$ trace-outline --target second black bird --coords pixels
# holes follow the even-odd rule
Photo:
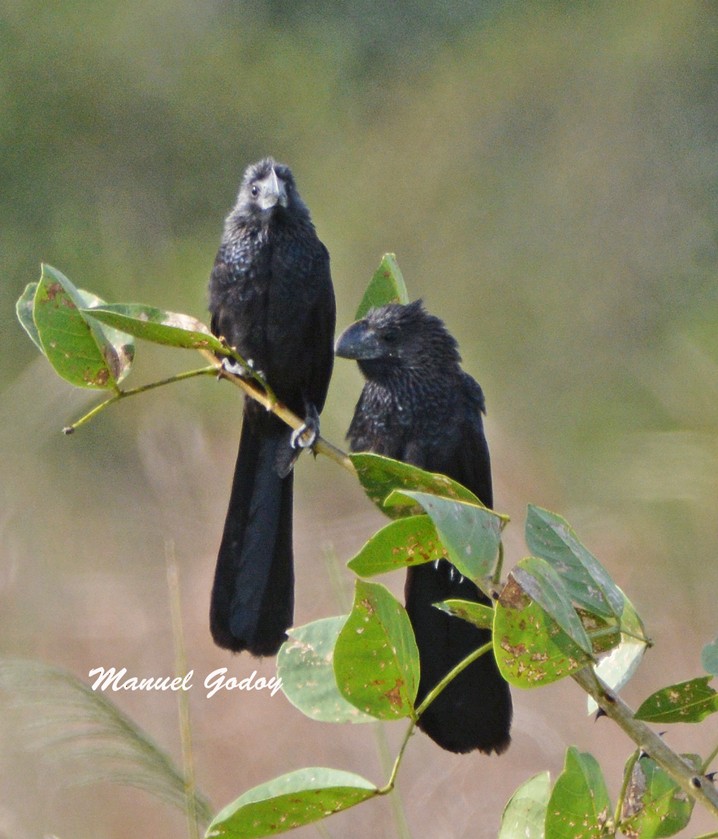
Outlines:
[[[335,305],[327,250],[318,238],[307,208],[299,196],[290,169],[268,158],[246,169],[235,206],[225,221],[224,232],[209,283],[212,333],[225,339],[267,382],[279,400],[305,419],[309,442],[316,436],[332,370]],[[255,402],[247,398],[237,461],[211,597],[210,626],[216,644],[234,651],[247,650],[256,656],[276,653],[293,619],[294,583],[292,543],[293,463],[303,439]]]
[[[370,311],[367,317],[350,326],[337,341],[336,354],[357,361],[366,381],[347,434],[352,450],[374,452],[449,476],[469,488],[489,508],[493,502],[489,453],[483,429],[484,396],[478,383],[462,370],[456,342],[439,319],[427,313],[419,301],[405,306],[394,304]],[[459,662],[490,639],[490,633],[436,609],[433,603],[455,598],[486,604],[490,602],[474,583],[460,575],[445,559],[434,563],[408,567],[405,590],[407,611],[417,640],[421,671],[417,703]],[[451,682],[419,718],[419,727],[444,749],[461,753],[476,750],[501,753],[509,746],[512,705],[508,684],[500,676],[494,657],[490,653],[474,661]]]

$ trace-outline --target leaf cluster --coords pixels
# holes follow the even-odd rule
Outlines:
[[[509,517],[485,508],[469,490],[449,478],[373,454],[346,455],[333,448],[337,461],[355,473],[369,499],[390,519],[347,564],[357,576],[351,612],[292,629],[276,663],[286,697],[306,716],[323,722],[356,723],[405,720],[408,726],[389,778],[382,786],[343,770],[315,767],[295,771],[249,790],[217,814],[208,829],[207,837],[257,837],[281,833],[392,791],[409,739],[422,713],[451,680],[480,655],[493,654],[503,677],[515,688],[532,689],[572,676],[639,746],[627,761],[619,801],[612,807],[600,767],[595,758],[572,747],[567,750],[564,769],[552,786],[546,772],[522,784],[505,808],[500,838],[529,837],[671,836],[688,824],[696,800],[718,815],[718,799],[706,774],[718,747],[705,757],[676,755],[659,743],[644,723],[699,722],[718,710],[718,698],[707,675],[657,691],[633,714],[615,694],[633,676],[649,643],[641,618],[629,599],[561,516],[530,504],[524,532],[529,555],[519,560],[502,583],[503,535]],[[190,376],[217,372],[216,355],[244,361],[194,318],[138,304],[107,304],[75,286],[58,270],[44,265],[40,281],[29,285],[16,305],[20,323],[60,376],[76,386],[108,391],[113,395],[72,427],[76,427],[117,399]],[[368,578],[440,559],[445,559],[489,596],[492,607],[455,600],[434,604],[458,619],[492,630],[491,641],[460,663],[416,705],[421,663],[407,611],[385,586]],[[212,355],[210,366],[132,390],[121,389],[135,355],[135,338]],[[393,255],[385,255],[362,301],[357,316],[384,302],[407,302],[406,287]],[[704,648],[704,666],[711,675],[718,673],[718,641]],[[256,382],[270,410],[281,411],[266,382]]]

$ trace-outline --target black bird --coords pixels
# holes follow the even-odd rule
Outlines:
[[[478,383],[461,369],[457,344],[440,319],[427,313],[419,301],[406,305],[392,304],[373,310],[363,319],[348,327],[337,341],[336,355],[356,360],[366,380],[347,435],[353,451],[371,451],[452,477],[470,489],[489,508],[493,503],[489,453],[483,429],[484,395]],[[490,602],[474,583],[460,575],[447,560],[408,567],[405,590],[406,606],[415,634],[420,656],[421,673],[417,704],[460,661],[491,638],[489,632],[438,610],[432,604],[452,597],[486,604]],[[421,716],[418,726],[443,748],[459,754],[477,749],[486,753],[501,753],[509,746],[512,705],[508,685],[501,677],[492,653],[477,659],[445,688]]]
[[[323,407],[332,370],[335,303],[327,250],[318,238],[308,210],[299,195],[290,169],[268,158],[246,168],[234,209],[229,214],[209,282],[212,333],[223,338],[265,379],[279,400],[305,419],[305,435],[296,433],[250,398],[245,401],[241,439],[211,597],[210,627],[217,645],[238,652],[244,650],[259,656],[276,653],[293,621],[294,581],[292,539],[293,465],[300,448],[313,444],[319,430],[319,414]]]

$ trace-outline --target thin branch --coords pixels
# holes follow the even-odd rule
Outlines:
[[[199,815],[197,810],[196,787],[188,694],[181,689],[178,693],[178,705],[180,736],[183,766],[187,827],[189,839],[199,839]],[[178,567],[173,543],[168,540],[165,545],[166,572],[167,578],[175,659],[175,673],[185,678],[188,669],[182,622]]]
[[[205,375],[214,375],[214,366],[211,366],[179,373],[164,379],[126,390],[116,390],[113,396],[100,403],[72,424],[63,428],[63,433],[71,435],[77,428],[86,423],[112,404],[126,398],[144,393],[158,387],[186,380],[195,377]]]
[[[472,652],[447,673],[429,692],[416,710],[417,717],[420,717],[425,710],[453,679],[457,677],[463,670],[480,657],[492,650],[492,642],[489,641]]]
[[[604,713],[622,728],[630,738],[635,743],[647,754],[693,799],[718,818],[718,792],[709,779],[698,773],[677,754],[668,747],[661,738],[644,723],[636,719],[633,710],[597,676],[590,666],[573,674],[572,678],[595,700]]]
[[[382,795],[389,794],[394,788],[400,765],[407,745],[416,725],[412,719],[406,731],[389,778],[386,785],[378,789],[378,794]]]
[[[323,550],[326,571],[336,600],[342,613],[348,613],[351,608],[351,600],[347,596],[341,575],[341,571],[344,567],[339,561],[336,554],[331,546],[325,546]],[[384,723],[378,721],[370,727],[375,739],[381,771],[384,776],[392,774],[396,763],[390,752]],[[411,834],[406,817],[404,804],[398,790],[393,789],[393,794],[388,797],[393,812],[397,835],[401,839],[411,839]]]
[[[250,380],[242,378],[226,370],[223,366],[221,360],[208,351],[200,350],[201,354],[212,364],[219,378],[228,380],[241,389],[249,396],[275,415],[293,429],[297,430],[303,427],[304,421],[282,403],[272,398]],[[336,462],[352,474],[356,476],[356,471],[351,461],[345,452],[320,436],[319,436],[311,448],[317,454],[321,454]]]
[[[705,760],[702,766],[702,770],[705,774],[709,768],[718,755],[718,744],[708,756]]]
[[[641,753],[640,749],[636,749],[632,754],[628,761],[624,771],[624,776],[614,812],[614,823],[619,824],[621,819],[621,815],[623,811],[625,799],[630,785],[634,767],[639,758]]]
[[[453,680],[469,665],[492,649],[492,642],[489,641],[463,659],[432,688],[415,711],[417,719],[445,688]],[[387,794],[393,790],[396,779],[405,749],[416,726],[416,720],[411,720],[403,739],[388,781],[386,785],[378,790],[379,794]]]

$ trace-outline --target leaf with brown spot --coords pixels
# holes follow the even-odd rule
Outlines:
[[[43,265],[41,278],[35,289],[32,312],[38,338],[45,354],[57,373],[75,386],[97,389],[114,389],[129,371],[134,354],[134,345],[129,337],[90,321],[83,315],[81,309],[99,299],[78,289],[62,273],[48,265]]]
[[[569,747],[566,753],[564,768],[556,781],[547,806],[545,825],[546,835],[554,839],[597,839],[607,835],[607,829],[612,810],[607,788],[599,764],[591,754],[579,752],[575,747]]]
[[[370,453],[354,453],[349,455],[362,485],[368,497],[388,516],[396,518],[414,514],[418,504],[407,498],[403,504],[395,503],[391,506],[385,506],[385,500],[394,490],[401,489],[420,491],[481,505],[479,499],[469,490],[457,482],[444,475],[429,472],[419,468],[381,455]]]
[[[334,671],[338,688],[346,700],[366,714],[382,719],[396,719],[410,716],[413,712],[413,704],[418,687],[419,671],[418,651],[409,618],[403,606],[380,584],[357,580],[353,608],[337,639],[334,651]]]
[[[627,762],[624,772],[625,795],[620,816],[620,832],[633,839],[644,837],[658,838],[673,836],[688,825],[692,814],[694,802],[658,764],[647,755],[634,753]],[[682,758],[698,773],[702,762],[698,755],[682,754]]]
[[[585,666],[592,660],[564,631],[544,608],[530,597],[513,572],[496,603],[492,635],[496,660],[503,677],[512,684],[526,688],[535,687],[556,681]]]
[[[275,835],[319,820],[334,813],[342,811],[378,794],[376,786],[362,777],[353,773],[321,767],[311,767],[288,773],[251,789],[220,811],[207,829],[206,836],[228,839],[253,839],[257,837]]]
[[[418,515],[394,520],[374,534],[348,564],[349,568],[361,577],[369,577],[409,566],[430,562],[446,557],[446,551],[439,539],[431,519],[425,515]]]
[[[163,345],[191,349],[207,349],[222,355],[227,355],[227,349],[223,343],[210,332],[207,326],[195,318],[185,314],[165,311],[158,308],[141,304],[103,304],[84,309],[83,314],[114,328],[144,340]]]
[[[709,684],[712,676],[704,676],[666,687],[654,693],[643,702],[636,712],[636,718],[648,722],[662,724],[680,722],[700,722],[718,710],[718,694]]]

